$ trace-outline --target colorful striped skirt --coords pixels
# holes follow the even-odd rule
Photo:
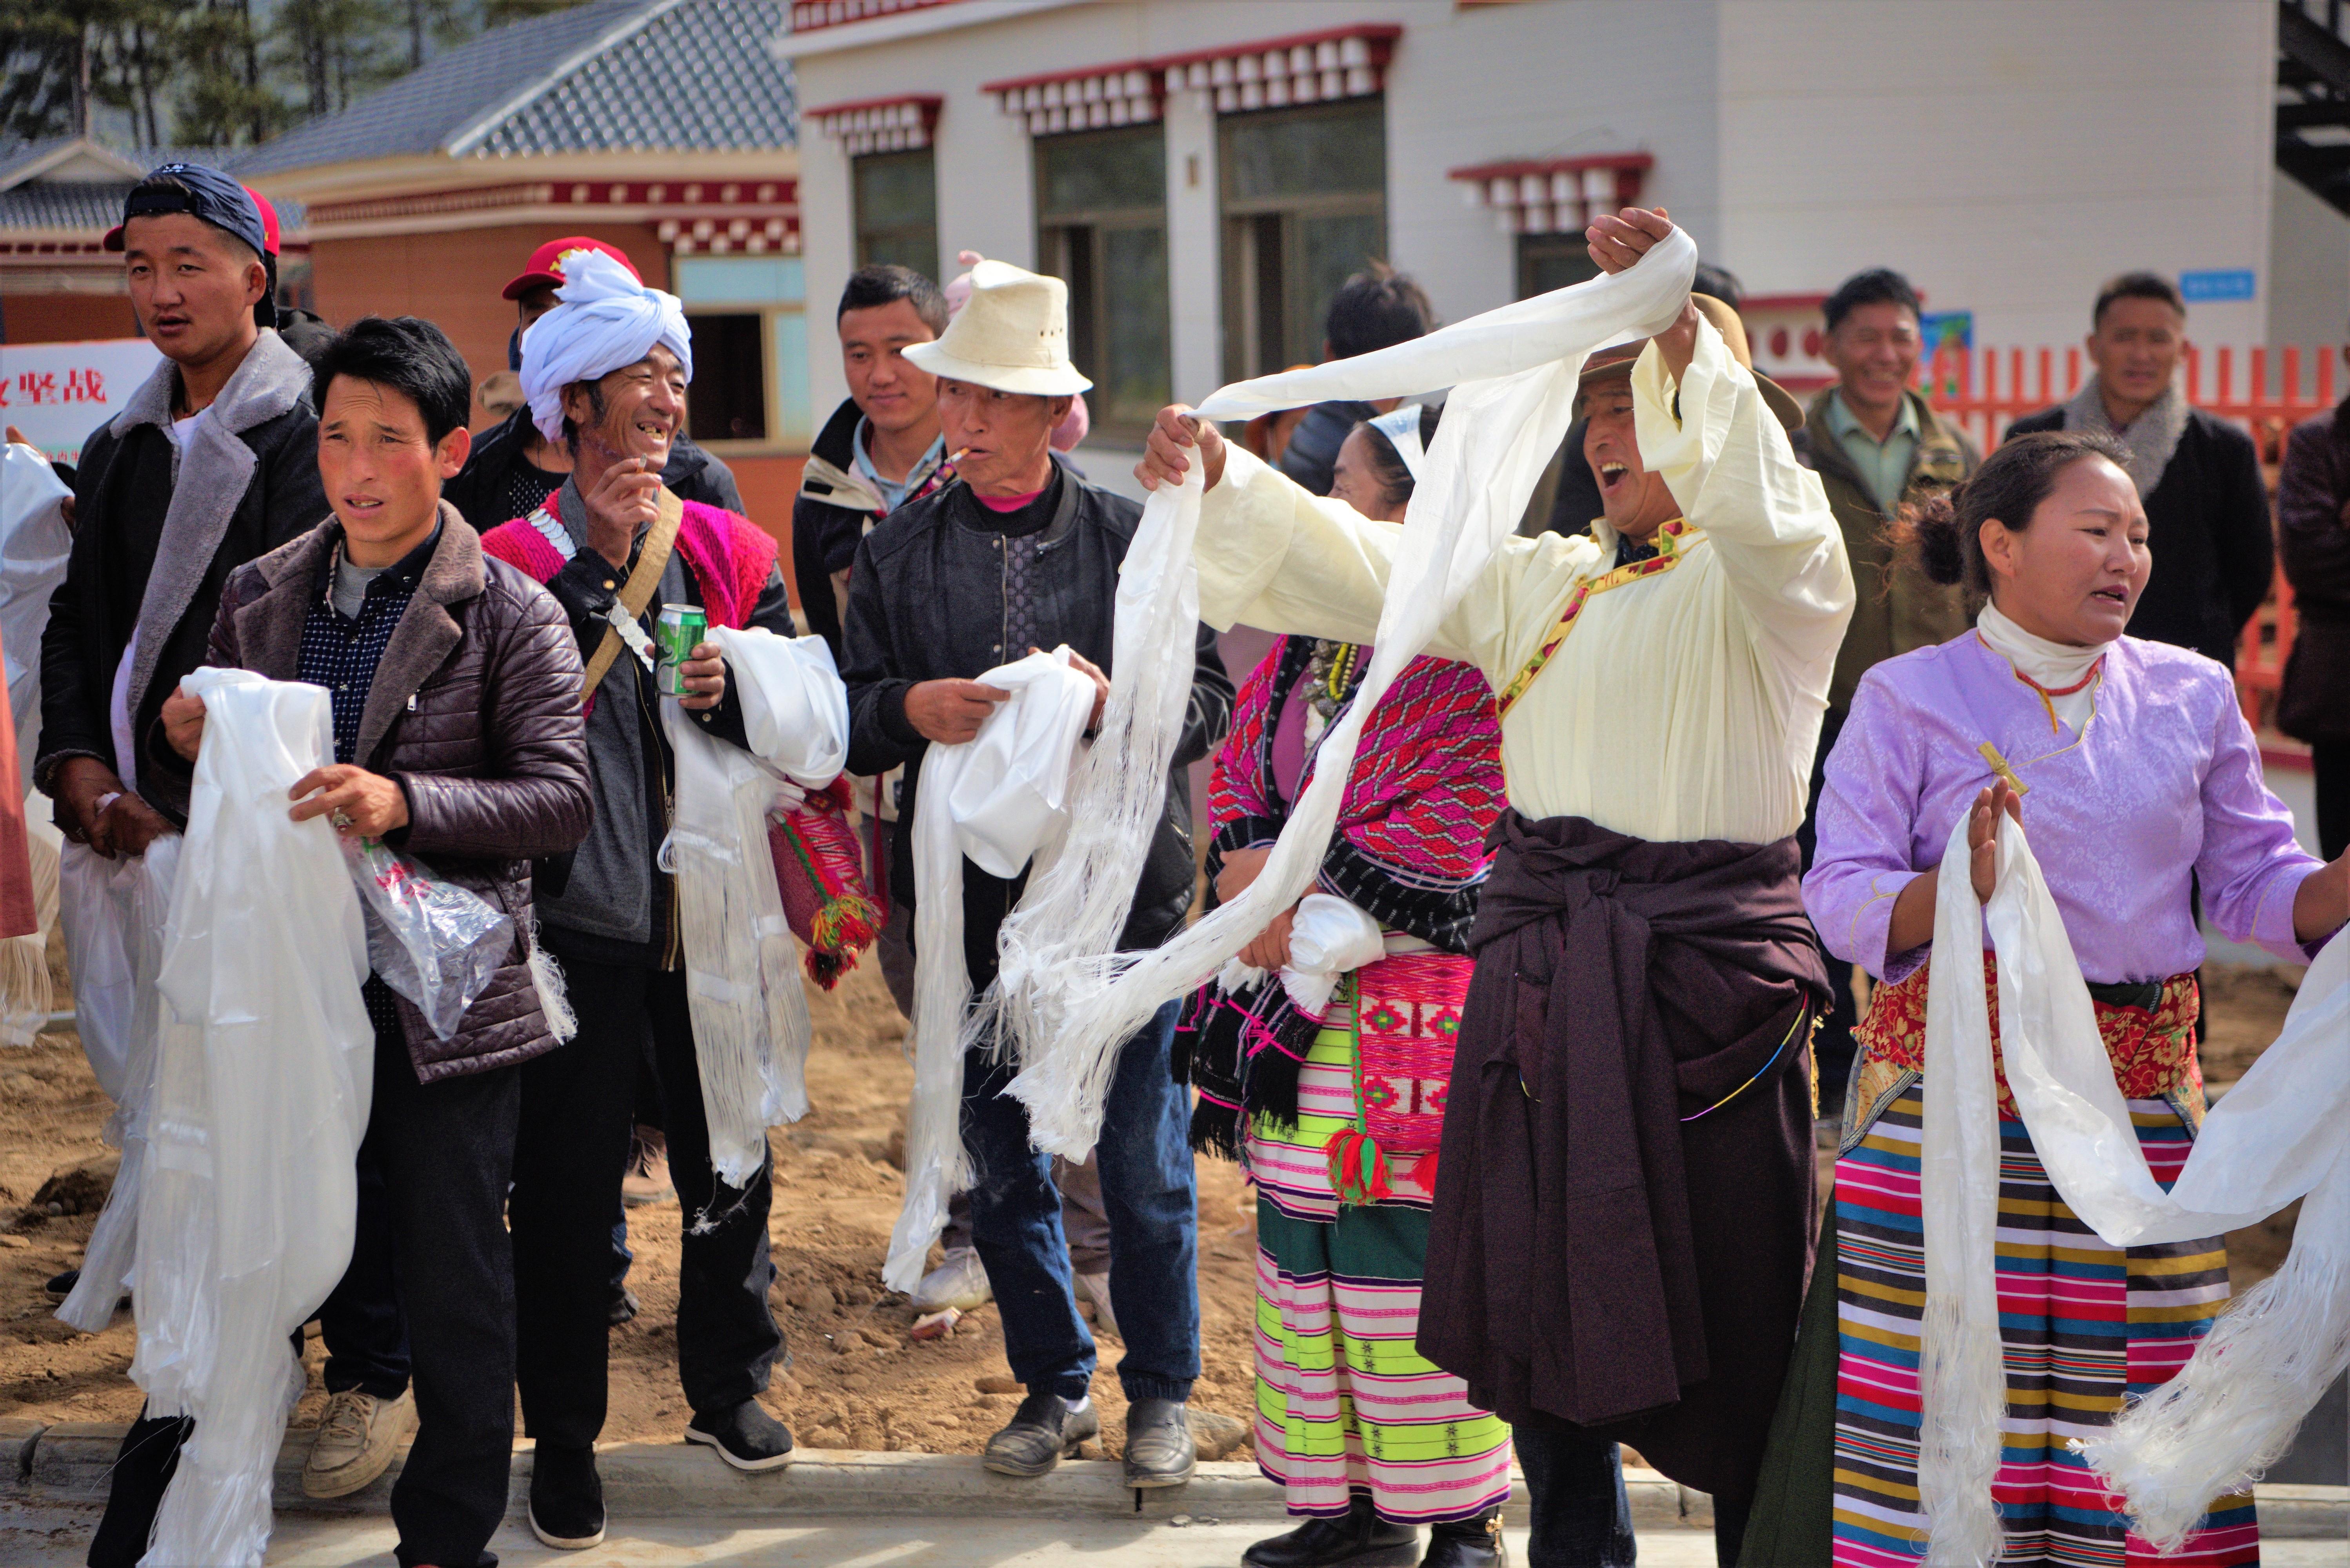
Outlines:
[[[1339,1205],[1324,1150],[1331,1135],[1354,1125],[1353,1051],[1347,1004],[1340,1003],[1311,1046],[1300,1077],[1300,1124],[1295,1127],[1250,1127],[1245,1151],[1259,1190],[1255,1448],[1262,1472],[1284,1487],[1291,1513],[1333,1517],[1347,1513],[1354,1495],[1368,1496],[1383,1519],[1413,1523],[1471,1519],[1507,1499],[1511,1450],[1507,1424],[1470,1404],[1463,1381],[1433,1366],[1415,1348],[1430,1220],[1429,1199],[1409,1174],[1395,1179],[1396,1200],[1364,1206]]]
[[[2119,1249],[2102,1241],[2056,1195],[2021,1122],[2002,1119],[1997,1282],[2008,1394],[2002,1463],[1994,1486],[2008,1540],[2000,1567],[2185,1564],[2209,1568],[2259,1563],[2258,1530],[2250,1496],[2220,1499],[2180,1553],[2161,1559],[2126,1526],[2119,1501],[2066,1445],[2107,1425],[2126,1397],[2162,1385],[2180,1369],[2229,1297],[2225,1252],[2220,1239]],[[1919,1327],[1925,1293],[1918,1188],[1924,1085],[1917,1083],[1895,1098],[1835,1168],[1839,1340],[1834,1486],[1835,1563],[1841,1568],[1916,1568],[1928,1539],[1918,1501]],[[2129,1106],[2152,1172],[2167,1188],[2190,1152],[2190,1133],[2166,1100],[2130,1099]]]

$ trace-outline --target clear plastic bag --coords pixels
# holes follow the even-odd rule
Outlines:
[[[366,918],[368,956],[372,971],[395,992],[414,1004],[441,1040],[452,1038],[466,1008],[481,994],[513,948],[514,920],[469,890],[432,874],[422,864],[372,838],[343,842]]]

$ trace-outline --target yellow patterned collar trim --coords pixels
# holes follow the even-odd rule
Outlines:
[[[1656,536],[1657,556],[1621,566],[1579,581],[1571,592],[1560,618],[1541,646],[1497,696],[1498,714],[1504,716],[1534,682],[1565,639],[1591,597],[1658,576],[1677,566],[1705,535],[1678,517],[1662,524]]]

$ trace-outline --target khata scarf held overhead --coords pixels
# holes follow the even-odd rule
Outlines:
[[[2007,1080],[2035,1150],[2064,1201],[2107,1243],[2119,1247],[2190,1240],[2247,1227],[2306,1196],[2287,1263],[2220,1315],[2178,1375],[2079,1446],[2100,1478],[2127,1499],[2137,1530],[2162,1550],[2176,1549],[2217,1496],[2248,1489],[2289,1442],[2308,1410],[2350,1360],[2350,944],[2338,933],[2316,957],[2277,1040],[2203,1121],[2186,1165],[2167,1194],[2154,1179],[2139,1146],[2058,909],[2019,826],[2002,824],[1993,898],[1979,910],[1969,876],[1965,821],[1955,826],[1939,873],[1925,1051],[1926,1103],[1921,1169],[1926,1274],[1919,1490],[1932,1525],[1927,1563],[1971,1568],[1998,1557],[2003,1534],[1991,1488],[2000,1459],[2004,1386],[1994,1280],[2001,1150],[1980,929],[1987,923],[1996,954],[2002,1044]]]
[[[1112,687],[1098,740],[1075,782],[1068,843],[1002,929],[1003,977],[983,1022],[1000,1014],[1024,1064],[1010,1091],[1028,1106],[1036,1147],[1078,1158],[1095,1141],[1117,1050],[1167,1001],[1192,992],[1310,885],[1325,854],[1367,719],[1510,534],[1571,421],[1579,369],[1594,349],[1664,331],[1682,309],[1695,265],[1696,244],[1678,228],[1632,268],[1497,309],[1388,349],[1224,388],[1197,410],[1203,419],[1236,419],[1325,400],[1382,400],[1453,389],[1408,512],[1368,671],[1357,700],[1322,741],[1315,771],[1262,874],[1247,891],[1153,951],[1115,953],[1155,820],[1188,694],[1199,588],[1191,551],[1202,491],[1200,462],[1191,463],[1183,484],[1153,492],[1120,576]]]
[[[610,257],[593,251],[576,254],[567,264],[565,282],[556,292],[560,304],[533,323],[522,337],[521,382],[536,427],[549,442],[564,437],[563,389],[571,384],[593,380],[644,358],[656,345],[668,348],[677,358],[689,383],[693,374],[690,330],[679,297],[645,286]]]
[[[979,676],[979,681],[1013,694],[994,708],[972,741],[953,745],[932,742],[921,757],[912,831],[917,897],[915,914],[914,1087],[908,1112],[905,1201],[891,1241],[883,1277],[889,1289],[910,1293],[920,1282],[930,1246],[944,1226],[950,1198],[969,1186],[969,1169],[960,1131],[964,1029],[971,989],[963,940],[962,863],[966,857],[993,877],[1012,879],[1035,862],[1039,877],[1067,826],[1070,783],[1097,691],[1090,677],[1071,667],[1066,644],[1051,654],[1036,653]]]
[[[675,812],[658,862],[675,876],[691,1019],[713,1170],[727,1186],[740,1190],[754,1179],[766,1154],[766,1128],[806,1115],[805,1063],[812,1029],[770,841],[771,817],[790,813],[839,777],[848,733],[847,697],[827,647],[820,638],[785,639],[764,629],[715,626],[708,635],[723,650],[745,729],[747,751],[709,736],[674,698],[662,701],[662,716],[675,758]]]
[[[209,667],[185,678],[208,711],[166,929],[159,982],[162,1002],[139,1232],[135,1303],[139,1334],[131,1371],[154,1417],[192,1416],[195,1423],[157,1515],[146,1563],[258,1566],[269,1538],[274,1464],[304,1376],[287,1344],[344,1273],[355,1231],[356,1154],[370,1112],[375,1035],[359,992],[369,967],[359,900],[332,828],[322,816],[296,823],[287,814],[290,785],[333,757],[331,711],[325,689]]]

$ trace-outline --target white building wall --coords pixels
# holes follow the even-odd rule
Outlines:
[[[1721,0],[1722,257],[1756,293],[1825,292],[1849,272],[1881,264],[1907,272],[1935,310],[1972,309],[1978,345],[2063,345],[2083,337],[2097,283],[2124,269],[2252,269],[2266,296],[2276,16],[2271,0]],[[2190,334],[2203,344],[2259,342],[2266,327],[2264,300],[2196,306]]]
[[[2270,344],[2303,347],[2304,384],[2314,389],[2316,371],[2308,351],[2350,339],[2350,221],[2281,170],[2272,171],[2271,265],[2275,278],[2268,292],[2267,335]],[[2337,366],[2336,389],[2345,386]]]
[[[805,106],[922,93],[942,97],[937,157],[942,266],[960,247],[1033,264],[1035,228],[1029,140],[979,84],[1383,20],[1403,26],[1387,77],[1389,259],[1421,280],[1447,320],[1503,304],[1514,292],[1514,243],[1446,171],[1503,160],[1645,150],[1656,158],[1642,200],[1664,205],[1755,294],[1824,293],[1855,269],[1886,264],[1908,272],[1936,309],[1972,309],[1978,344],[2037,347],[2078,341],[2097,282],[2126,268],[2253,270],[2258,298],[2195,307],[2192,336],[2205,345],[2263,341],[2273,323],[2315,321],[2310,276],[2333,265],[2307,213],[2286,213],[2294,254],[2271,256],[2274,14],[2271,0],[1555,0],[1464,8],[1441,0],[1106,0],[969,23],[880,45],[809,55],[795,62]],[[1174,392],[1195,400],[1218,383],[1222,362],[1214,117],[1200,94],[1181,93],[1166,104]],[[804,240],[817,348],[810,379],[820,413],[844,391],[820,323],[849,268],[851,219],[846,156],[811,125],[801,154]]]

